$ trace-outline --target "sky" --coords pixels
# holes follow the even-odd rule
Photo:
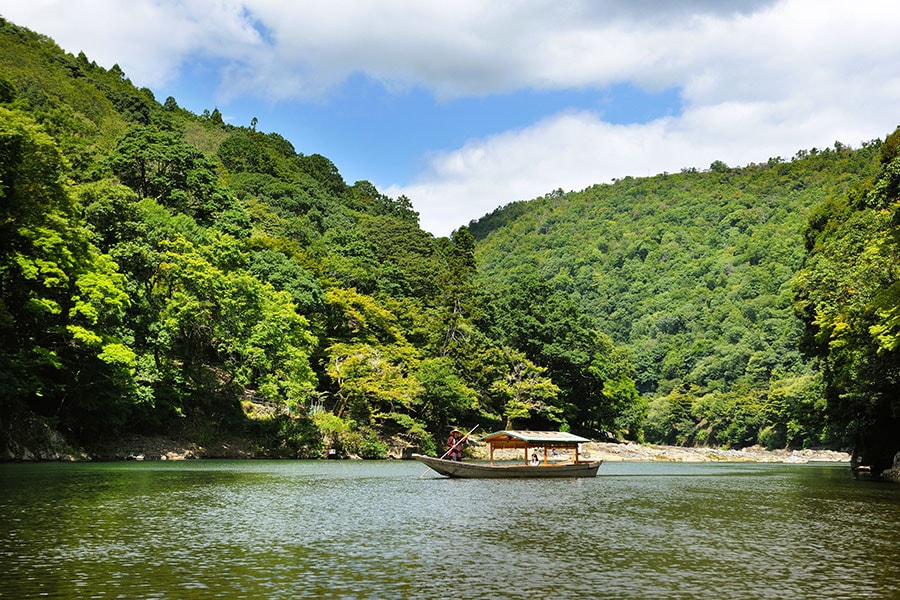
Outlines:
[[[160,103],[170,96],[195,114],[218,108],[227,123],[248,127],[255,116],[258,130],[279,133],[301,154],[323,154],[335,164],[348,184],[367,179],[388,196],[410,198],[425,230],[442,237],[510,202],[533,199],[555,190],[576,191],[617,178],[708,168],[717,159],[735,167],[841,143],[853,147],[890,134],[900,123],[900,3],[893,0],[425,0],[341,0],[288,2],[277,0],[0,0],[0,16],[51,38],[65,50],[110,69],[116,63],[136,86],[150,88]]]

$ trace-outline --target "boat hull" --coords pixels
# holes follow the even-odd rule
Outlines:
[[[602,461],[596,461],[528,466],[520,464],[504,465],[494,465],[446,460],[417,454],[413,454],[412,458],[421,462],[436,472],[447,477],[466,478],[508,478],[512,479],[533,478],[562,478],[595,477]]]

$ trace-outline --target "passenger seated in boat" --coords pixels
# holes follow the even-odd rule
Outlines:
[[[534,452],[533,451],[531,458],[531,465],[534,466],[538,466],[539,464],[539,460],[538,455]]]

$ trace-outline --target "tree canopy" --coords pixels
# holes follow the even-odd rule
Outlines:
[[[881,467],[898,437],[897,377],[900,324],[898,269],[899,133],[854,149],[841,143],[737,168],[716,160],[708,169],[621,180],[509,204],[439,239],[421,229],[412,199],[385,196],[370,181],[346,182],[334,162],[318,153],[303,154],[278,133],[227,124],[217,107],[194,115],[169,97],[160,105],[149,90],[135,88],[118,66],[104,70],[83,55],[66,54],[50,39],[0,19],[0,430],[9,438],[18,422],[36,414],[84,446],[127,433],[177,433],[203,439],[241,435],[252,439],[260,455],[319,456],[328,448],[360,457],[381,457],[397,444],[432,450],[452,426],[551,428],[657,442],[772,447],[855,444],[859,460]]]
[[[6,367],[0,376],[4,415],[40,414],[84,445],[125,433],[181,432],[191,436],[248,435],[260,443],[260,451],[284,455],[319,455],[327,446],[361,457],[383,456],[391,443],[433,448],[450,427],[472,421],[503,426],[617,428],[621,406],[637,400],[625,355],[585,317],[566,337],[580,345],[565,357],[553,356],[552,328],[566,324],[565,300],[542,332],[541,348],[504,334],[490,295],[476,280],[475,240],[465,227],[441,240],[421,230],[410,198],[390,198],[366,180],[348,186],[334,163],[318,153],[301,154],[281,135],[226,124],[217,108],[197,116],[180,108],[173,97],[158,105],[149,91],[135,89],[118,66],[106,71],[83,56],[66,55],[50,40],[4,21],[0,25],[3,49],[0,121],[4,236],[0,246],[0,323]],[[534,311],[518,301],[508,323],[526,323]]]

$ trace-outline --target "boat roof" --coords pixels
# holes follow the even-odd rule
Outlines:
[[[565,432],[518,430],[502,430],[481,437],[480,441],[486,442],[495,448],[523,448],[534,447],[557,448],[572,448],[577,446],[581,443],[590,442],[589,439]]]

